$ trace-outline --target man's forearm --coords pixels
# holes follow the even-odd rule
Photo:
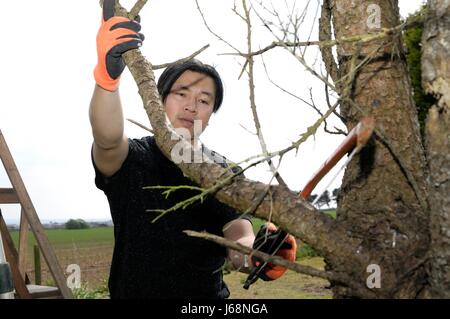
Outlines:
[[[120,98],[118,90],[111,92],[103,89],[96,84],[90,105],[89,114],[94,140],[95,143],[100,147],[104,149],[108,149],[116,147],[122,140],[124,132],[124,120]]]
[[[228,259],[235,270],[241,272],[245,273],[249,273],[251,270],[252,265],[251,264],[250,256],[234,250],[229,250],[228,253]],[[254,240],[254,236],[250,236],[241,238],[236,242],[249,247],[252,247]]]

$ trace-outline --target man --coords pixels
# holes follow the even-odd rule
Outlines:
[[[103,7],[102,23],[97,36],[98,63],[93,73],[96,83],[90,107],[90,118],[94,140],[92,148],[92,157],[96,175],[95,181],[98,188],[104,191],[109,203],[114,226],[115,244],[109,282],[110,298],[228,298],[229,292],[223,280],[221,269],[228,254],[224,248],[205,240],[187,236],[182,231],[187,229],[210,232],[251,247],[255,239],[249,215],[243,216],[211,196],[184,209],[169,213],[152,223],[156,215],[153,210],[167,209],[197,193],[190,190],[178,190],[166,198],[159,189],[145,189],[146,186],[159,186],[196,185],[184,176],[180,169],[160,151],[153,137],[145,137],[141,139],[129,139],[124,133],[124,122],[118,89],[120,77],[125,65],[121,57],[124,52],[139,47],[144,39],[138,22],[113,16],[114,0],[105,0]],[[223,89],[220,77],[215,69],[198,61],[194,60],[168,67],[159,78],[158,88],[169,121],[174,128],[187,131],[194,137],[195,121],[200,121],[202,131],[206,127],[211,115],[219,109],[223,98]],[[237,252],[229,251],[228,256],[235,267],[247,272],[252,265],[251,259]],[[286,259],[295,259],[295,241]]]

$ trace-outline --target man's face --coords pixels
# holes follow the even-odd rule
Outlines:
[[[192,138],[194,137],[194,121],[201,121],[201,132],[196,132],[198,136],[206,127],[213,111],[215,96],[215,86],[212,78],[204,74],[187,70],[176,80],[172,87],[170,92],[167,96],[164,104],[166,113],[170,121],[174,128],[184,128],[189,130]]]

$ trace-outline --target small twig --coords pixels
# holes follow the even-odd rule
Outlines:
[[[328,108],[330,108],[332,107],[330,102],[330,98],[328,90],[328,86],[325,82],[325,95],[326,101]],[[345,120],[343,116],[342,116],[336,111],[334,111],[333,114],[335,114],[345,125]],[[336,129],[338,130],[337,127]],[[345,131],[344,133],[346,134]]]
[[[153,134],[154,134],[154,131],[151,129],[138,122],[131,119],[128,119],[126,120],[132,123],[149,132]]]
[[[284,88],[280,86],[280,85],[273,81],[269,75],[265,62],[264,58],[265,57],[261,56],[262,63],[264,67],[265,72],[268,79],[272,84],[285,93],[295,98],[308,105],[312,107],[311,103],[310,103],[304,99],[298,96]]]
[[[146,186],[141,188],[144,189],[165,189],[165,191],[161,193],[166,196],[166,200],[170,195],[171,193],[176,191],[180,189],[185,189],[198,191],[202,192],[205,190],[204,189],[199,187],[187,185],[167,186],[163,186],[157,185],[159,186]]]
[[[257,136],[257,134],[251,131],[241,124],[239,124],[241,127],[242,128],[246,131],[252,135]]]
[[[152,223],[154,223],[167,214],[171,212],[175,212],[179,209],[183,209],[183,210],[194,203],[198,201],[203,202],[205,196],[212,192],[212,191],[216,187],[213,187],[207,190],[204,190],[199,194],[177,203],[168,209],[146,209],[146,212],[155,212],[160,214],[152,220]],[[168,196],[167,190],[166,192],[162,192]],[[184,188],[182,187],[177,187],[180,188]],[[155,188],[157,187],[152,187]],[[170,190],[169,193],[171,192]]]
[[[138,0],[130,11],[129,14],[130,19],[135,19],[139,14],[142,8],[144,7],[148,0]]]
[[[240,53],[240,51],[227,41],[221,37],[211,29],[206,20],[198,2],[198,0],[195,0],[197,8],[206,27],[210,33],[214,35],[217,39],[223,42],[237,52]]]
[[[346,136],[347,134],[343,131],[335,127],[336,131],[330,131],[328,128],[328,124],[326,120],[324,120],[324,131],[330,134],[338,135],[342,135],[341,134]],[[312,89],[311,87],[309,91],[310,93],[311,107],[321,116],[323,117],[323,114],[317,106],[316,108],[312,94]],[[335,114],[335,112],[332,113]]]
[[[155,70],[156,70],[168,67],[170,65],[178,63],[183,63],[190,60],[194,58],[201,53],[207,49],[211,45],[207,44],[200,49],[196,51],[189,56],[181,59],[179,59],[173,62],[156,65],[152,65],[152,69]]]
[[[319,5],[318,7],[317,5],[316,10],[312,25],[311,26],[310,31],[308,35],[307,41],[309,41],[311,37],[312,33],[314,29],[314,25],[315,25],[317,18]],[[302,55],[303,57],[306,53],[306,50],[308,47],[309,46],[304,46]],[[306,14],[307,7],[306,6],[305,11],[303,16],[303,20],[305,18]],[[296,38],[297,36],[298,28],[297,30],[296,28],[295,33]],[[310,0],[308,2],[308,6],[310,2]]]

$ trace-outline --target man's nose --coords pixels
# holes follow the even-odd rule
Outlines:
[[[197,99],[194,97],[190,97],[192,98],[187,99],[184,109],[187,111],[193,112],[193,113],[197,112]]]

